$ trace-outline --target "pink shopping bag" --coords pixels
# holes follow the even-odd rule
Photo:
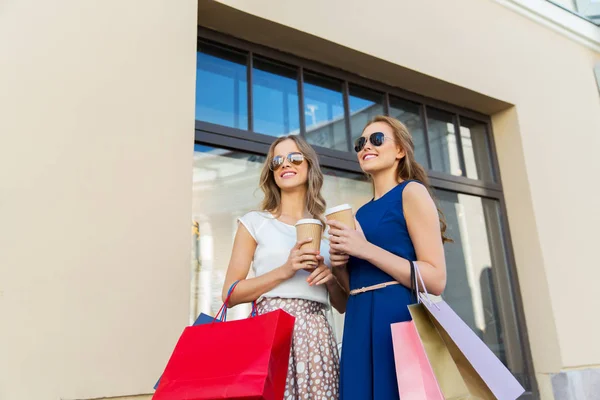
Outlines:
[[[428,360],[422,343],[413,321],[393,323],[391,326],[396,372],[400,397],[403,400],[445,400],[436,379],[431,365]]]

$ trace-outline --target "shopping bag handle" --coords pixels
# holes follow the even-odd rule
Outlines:
[[[240,280],[234,282],[228,290],[228,294],[223,304],[214,318],[213,323],[218,320],[222,322],[226,321],[228,306],[230,298],[235,288],[240,281]],[[258,314],[256,303],[256,301],[252,301],[252,306],[251,317],[257,316]]]
[[[413,261],[409,261],[411,264],[411,281],[414,275],[414,284],[415,292],[417,299],[417,303],[427,302],[428,305],[432,305],[439,309],[439,306],[432,301],[426,288],[424,281],[417,263]],[[419,290],[419,281],[423,290],[423,294]],[[410,283],[413,284],[413,282]]]

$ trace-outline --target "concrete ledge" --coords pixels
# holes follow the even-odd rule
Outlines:
[[[600,52],[600,27],[596,26],[593,22],[588,21],[572,12],[568,11],[555,0],[548,1],[544,0],[495,0],[495,1],[516,12],[573,40],[597,52]]]
[[[600,367],[566,371],[556,374],[551,375],[552,386],[555,400],[600,400]]]

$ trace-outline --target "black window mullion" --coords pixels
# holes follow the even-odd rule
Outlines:
[[[390,99],[389,94],[390,93],[386,92],[384,94],[384,100],[383,105],[384,113],[386,116],[390,116]]]
[[[460,124],[460,119],[459,115],[455,115],[454,118],[455,134],[457,142],[457,147],[459,160],[462,176],[467,176],[466,165],[462,143],[462,139],[460,129],[461,125]]]
[[[253,75],[253,56],[254,58],[253,52],[250,51],[248,54],[247,67],[247,84],[248,88],[247,92],[248,100],[247,98],[248,116],[248,131],[253,131],[253,79],[252,81]]]
[[[421,118],[423,125],[424,139],[428,165],[426,166],[430,171],[432,168],[432,164],[430,144],[429,140],[428,131],[428,123],[426,106],[421,104],[420,109]]]
[[[352,141],[351,122],[350,115],[349,92],[349,86],[348,81],[344,81],[343,86],[343,90],[344,112],[344,116],[346,129],[347,143],[348,151],[352,151],[353,147]]]
[[[299,116],[300,136],[304,137],[306,134],[305,113],[304,96],[304,68],[301,66],[299,66],[298,71],[298,75],[297,79],[298,85],[298,98],[299,112]]]
[[[492,127],[490,123],[486,123],[486,133],[488,141],[488,146],[492,163],[492,178],[494,182],[501,182],[499,162],[497,155],[497,152],[495,144],[495,139]]]

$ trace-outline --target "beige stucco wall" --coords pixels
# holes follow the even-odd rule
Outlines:
[[[0,6],[0,313],[0,399],[78,399],[148,393],[184,323],[189,312],[189,247],[195,67],[196,1],[188,0],[107,1],[90,3],[73,0],[46,2],[7,0]],[[599,55],[489,0],[399,2],[391,1],[306,0],[301,2],[227,0],[223,3],[516,106],[493,116],[513,241],[537,373],[550,373],[565,368],[600,364],[600,321],[584,311],[597,308],[596,283],[600,278],[595,255],[596,227],[600,225],[600,216],[592,207],[600,192],[592,183],[600,165],[596,152],[600,141],[600,99],[591,69]],[[334,15],[343,21],[343,28],[333,20]]]
[[[149,0],[92,2],[76,0],[37,1],[29,0],[4,0],[0,7],[0,400],[78,399],[149,393],[179,333],[188,321],[191,187],[193,140],[197,1],[193,0]]]
[[[241,0],[223,0],[221,3],[451,83],[517,106],[494,116],[493,120],[516,257],[535,366],[538,373],[557,372],[563,368],[600,364],[600,348],[595,340],[600,334],[600,320],[587,317],[583,309],[597,304],[596,283],[600,278],[595,255],[596,228],[600,222],[600,215],[593,206],[600,192],[592,182],[600,167],[596,149],[600,143],[600,99],[592,70],[594,63],[600,61],[600,55],[490,0],[462,0],[458,3],[427,0],[416,2],[370,2],[368,8],[363,1],[338,1],[321,2],[313,0],[285,4],[266,0],[248,2]],[[352,29],[341,29],[333,21],[334,14]]]

